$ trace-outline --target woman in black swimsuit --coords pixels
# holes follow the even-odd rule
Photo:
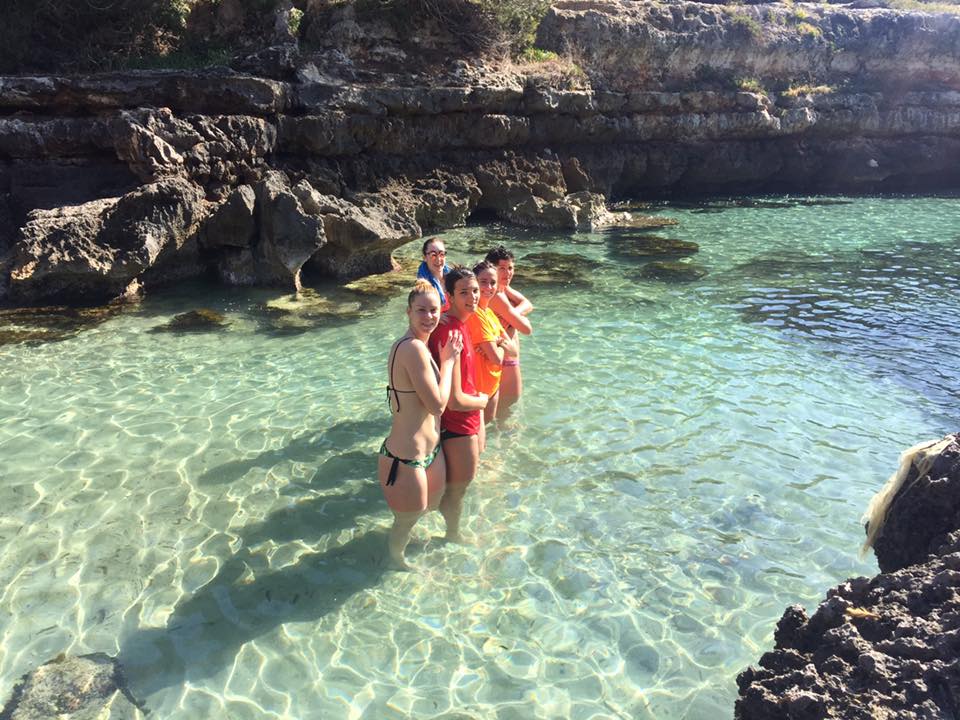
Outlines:
[[[404,554],[413,527],[421,515],[429,509],[436,509],[444,492],[446,465],[440,445],[439,419],[449,400],[454,369],[463,345],[461,334],[452,335],[440,351],[439,368],[432,359],[426,343],[440,319],[440,296],[428,281],[418,280],[408,297],[407,315],[409,322],[407,333],[394,343],[389,356],[387,396],[393,419],[391,432],[380,447],[378,475],[387,502],[394,514],[394,523],[390,533],[388,548],[392,562],[399,568],[407,569]]]

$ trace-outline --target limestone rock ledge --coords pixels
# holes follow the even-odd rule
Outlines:
[[[580,64],[581,76],[556,78],[537,68],[449,55],[429,63],[430,50],[382,29],[360,27],[349,2],[335,6],[330,22],[314,22],[310,52],[288,45],[270,50],[285,59],[278,67],[245,59],[236,70],[151,71],[83,76],[0,77],[0,305],[100,301],[206,273],[232,284],[270,284],[296,290],[303,272],[349,278],[392,269],[391,251],[428,231],[462,225],[477,212],[519,225],[571,230],[588,229],[621,220],[606,211],[607,198],[696,193],[813,192],[937,189],[960,185],[960,19],[946,15],[775,3],[733,9],[713,4],[567,0],[556,2],[540,27],[538,43]],[[145,199],[161,193],[169,210],[148,213]],[[137,220],[129,214],[138,206],[147,213]]]
[[[734,716],[739,720],[799,720],[827,718],[850,720],[889,718],[904,720],[956,717],[960,702],[960,537],[960,433],[943,439],[932,452],[909,457],[874,545],[883,572],[872,579],[854,578],[831,590],[811,617],[800,606],[789,607],[777,625],[774,650],[763,654],[758,667],[747,668],[737,679],[740,692]]]

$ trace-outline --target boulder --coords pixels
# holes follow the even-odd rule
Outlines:
[[[866,518],[869,542],[873,547],[881,571],[890,572],[918,563],[925,562],[946,536],[960,528],[960,432],[936,442],[922,443],[904,453],[898,470],[872,502]]]
[[[516,275],[518,284],[529,285],[576,286],[587,287],[591,285],[590,273],[600,267],[599,262],[578,254],[550,252],[539,252],[526,255],[518,261]]]
[[[395,269],[391,252],[398,247],[423,235],[413,210],[404,202],[388,195],[375,193],[357,194],[351,201],[320,194],[306,181],[301,181],[294,190],[305,206],[321,218],[328,243],[310,260],[309,269],[321,275],[349,279],[368,274],[382,273]]]
[[[13,246],[7,299],[14,304],[29,305],[50,302],[97,304],[121,297],[136,289],[136,283],[144,273],[155,266],[169,268],[178,263],[181,249],[191,244],[195,250],[195,233],[207,210],[202,191],[194,184],[181,178],[171,178],[144,186],[119,198],[106,199],[50,210],[38,210],[30,213]],[[179,277],[199,275],[202,270],[193,253],[187,266],[174,273]],[[162,274],[154,279],[162,281]]]

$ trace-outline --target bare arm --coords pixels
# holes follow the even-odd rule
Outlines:
[[[440,377],[439,381],[435,378],[429,350],[422,342],[416,340],[409,343],[402,349],[404,353],[400,360],[421,403],[432,415],[439,415],[443,413],[450,399],[452,383],[454,362],[452,357],[445,357],[446,353],[441,352]]]
[[[491,300],[489,306],[501,319],[505,324],[515,328],[522,333],[526,335],[531,335],[533,331],[530,321],[511,304],[502,293],[498,292]]]
[[[483,342],[477,345],[476,350],[481,355],[490,363],[494,365],[501,365],[504,357],[504,351],[499,340],[495,342],[490,341]]]
[[[532,303],[521,293],[510,286],[506,286],[503,290],[511,304],[518,313],[525,316],[534,310]]]
[[[450,409],[463,412],[477,410],[481,410],[485,408],[489,397],[483,393],[479,393],[476,395],[470,395],[462,391],[461,376],[461,364],[458,356],[453,369],[452,387],[451,394],[448,405]]]

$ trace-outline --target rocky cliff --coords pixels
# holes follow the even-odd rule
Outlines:
[[[68,302],[98,303],[187,277],[213,273],[227,283],[299,287],[302,273],[348,277],[389,270],[393,248],[433,230],[460,225],[476,213],[523,225],[573,229],[604,223],[606,198],[706,192],[906,190],[954,186],[960,178],[960,17],[806,4],[733,6],[686,3],[569,0],[556,3],[540,25],[537,44],[559,58],[518,64],[458,53],[456,42],[428,23],[412,36],[381,22],[360,20],[351,4],[327,6],[308,22],[310,51],[291,43],[273,46],[222,69],[73,76],[10,76],[0,78],[0,302],[16,305]]]
[[[740,690],[735,717],[739,720],[795,720],[841,718],[846,720],[955,718],[960,707],[960,584],[960,434],[955,434],[918,452],[907,462],[882,516],[871,521],[885,520],[874,545],[882,573],[871,579],[855,578],[831,590],[811,617],[799,605],[787,609],[777,626],[774,649],[761,657],[759,667],[746,669],[737,679]]]

